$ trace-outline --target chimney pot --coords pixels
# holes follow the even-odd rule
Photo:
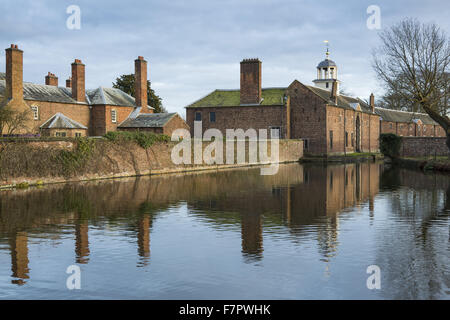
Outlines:
[[[142,107],[141,112],[147,112],[146,106],[148,105],[147,88],[147,61],[144,60],[142,56],[138,56],[138,57],[135,61],[135,103],[137,107]]]
[[[54,86],[58,86],[58,78],[53,73],[49,72],[48,71],[48,75],[45,78],[45,84],[48,85]]]
[[[72,79],[71,83],[72,93],[72,98],[77,101],[80,102],[85,102],[86,97],[85,94],[85,65],[81,63],[81,59],[75,59],[75,62],[71,64],[72,70]]]
[[[6,59],[6,89],[5,94],[6,98],[14,100],[23,100],[23,51],[19,50],[14,50],[17,46],[11,43],[11,48],[7,48],[5,57]]]
[[[262,94],[261,80],[262,74],[261,69],[262,65],[261,61],[257,58],[253,58],[249,59],[242,59],[240,66],[240,104],[258,104],[261,102]]]
[[[338,96],[337,88],[337,81],[333,81],[332,83],[331,98],[334,103],[337,104],[337,94]]]
[[[375,94],[371,93],[369,101],[370,103],[370,107],[372,112],[374,113],[375,111],[375,104],[374,95]]]

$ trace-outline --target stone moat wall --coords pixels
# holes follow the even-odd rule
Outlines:
[[[449,155],[449,151],[446,145],[446,137],[402,137],[401,139],[402,143],[400,149],[400,157],[414,157],[439,156],[444,156]]]
[[[158,174],[200,170],[213,170],[252,165],[264,165],[258,157],[256,162],[249,163],[249,144],[245,142],[246,163],[220,164],[209,164],[204,158],[201,163],[193,164],[174,164],[171,157],[172,151],[178,142],[158,142],[145,149],[130,141],[115,142],[102,139],[94,139],[72,140],[68,139],[59,141],[40,141],[0,142],[0,188],[31,184],[59,183],[63,182]],[[303,155],[303,140],[279,140],[279,159],[270,163],[281,163],[298,161]],[[212,143],[204,141],[200,143],[203,151]],[[223,158],[226,162],[226,143],[223,145]],[[267,142],[267,154],[271,155],[271,144]],[[190,158],[193,159],[193,151]]]

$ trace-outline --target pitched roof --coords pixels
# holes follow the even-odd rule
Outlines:
[[[61,87],[23,82],[24,98],[26,100],[30,100],[50,102],[68,103],[75,104],[87,104],[91,105],[100,104],[105,104],[115,106],[130,106],[135,107],[135,99],[131,96],[119,89],[111,88],[106,88],[100,87],[96,89],[90,89],[86,90],[86,103],[82,102],[78,102],[72,98],[72,88]],[[6,81],[2,77],[5,73],[0,73],[0,96],[4,95],[6,88]],[[153,109],[155,108],[149,107],[149,108]]]
[[[118,127],[123,128],[159,128],[164,126],[168,121],[174,117],[178,113],[153,113],[151,114],[140,114],[135,117],[134,118],[130,117],[121,123]]]
[[[219,107],[240,106],[240,90],[238,89],[231,90],[217,89],[212,92],[206,96],[187,106],[186,108],[197,107]],[[283,105],[284,102],[283,99],[287,88],[262,88],[262,101],[260,105]]]
[[[427,124],[438,125],[428,114],[422,113],[418,113],[396,110],[381,108],[375,108],[375,112],[385,121],[394,122],[402,122],[406,123],[415,122],[414,120],[421,120],[423,124]]]
[[[75,104],[80,103],[73,99],[71,93],[71,89],[69,88],[60,87],[45,85],[36,84],[25,82],[23,84],[23,89],[24,99],[27,100],[45,101],[52,102],[71,103]],[[6,80],[0,80],[0,95],[3,95],[6,89]]]
[[[87,90],[86,94],[88,98],[88,103],[91,105],[96,105],[100,104],[102,105],[127,106],[131,106],[135,107],[135,99],[131,96],[119,89],[113,88],[108,88],[98,87],[100,88]]]
[[[87,129],[87,127],[67,117],[61,113],[57,113],[54,115],[41,125],[40,128],[45,129]]]
[[[217,89],[206,96],[185,107],[187,108],[210,107],[217,107],[240,106],[240,89],[230,90],[223,90]],[[277,88],[262,88],[262,101],[260,105],[284,105],[284,98],[287,88],[285,87],[281,87]],[[337,106],[343,108],[355,110],[350,104],[355,103],[359,104],[362,112],[372,113],[370,107],[365,102],[360,99],[347,96],[339,95],[337,100]],[[334,101],[331,100],[331,91],[313,86],[305,85],[305,87],[317,95],[325,102],[334,105]]]

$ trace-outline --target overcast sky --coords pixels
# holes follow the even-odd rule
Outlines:
[[[44,83],[44,76],[50,71],[59,77],[60,85],[64,85],[70,73],[70,64],[76,57],[86,63],[86,87],[91,88],[102,86],[109,87],[119,74],[134,73],[134,59],[141,54],[149,63],[149,76],[153,87],[167,109],[185,115],[184,106],[202,97],[216,88],[231,89],[239,87],[239,62],[244,58],[258,57],[263,61],[262,87],[287,86],[295,79],[310,85],[316,74],[316,66],[325,56],[324,40],[330,40],[331,59],[337,62],[342,88],[353,95],[367,98],[371,92],[378,94],[382,93],[371,67],[371,49],[378,44],[378,30],[368,30],[366,23],[369,16],[366,11],[369,5],[378,5],[381,10],[381,30],[405,17],[415,17],[424,22],[435,22],[449,33],[450,27],[448,16],[450,6],[448,0],[406,1],[364,0],[339,1],[295,0],[278,1],[260,0],[189,0],[150,1],[56,0],[2,0],[0,4],[2,19],[0,26],[0,45],[6,48],[13,42],[24,50],[24,80],[37,83]],[[65,22],[69,16],[65,11],[69,5],[78,5],[81,10],[81,30],[69,30]],[[5,52],[0,50],[0,71],[5,72]]]

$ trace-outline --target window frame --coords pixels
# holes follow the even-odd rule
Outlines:
[[[39,106],[37,106],[33,105],[32,107],[31,105],[31,109],[33,113],[33,120],[39,120]]]
[[[329,144],[330,150],[333,149],[333,130],[330,130],[329,133]]]
[[[270,126],[269,129],[270,135],[270,139],[280,139],[282,138],[281,127],[279,126]],[[272,134],[272,130],[273,130],[276,129],[278,130],[278,137],[273,137]]]
[[[211,123],[215,123],[216,121],[216,113],[215,111],[211,111],[210,113],[209,111],[209,122]]]
[[[201,111],[195,111],[194,116],[194,121],[202,121],[202,115]],[[197,118],[200,118],[200,120],[197,120]],[[199,115],[199,117],[196,116]]]
[[[111,109],[111,122],[113,123],[117,123],[117,113],[116,109]]]

